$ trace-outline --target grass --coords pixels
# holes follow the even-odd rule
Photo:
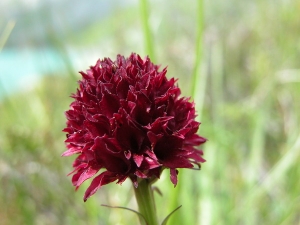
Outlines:
[[[84,46],[85,38],[91,45],[99,27],[101,31],[98,41],[104,49],[109,36],[112,50],[101,52],[101,54],[118,52],[122,54],[134,51],[145,54],[155,55],[155,61],[163,66],[168,65],[168,77],[177,76],[184,95],[193,95],[201,124],[199,133],[209,139],[204,148],[206,162],[202,166],[202,171],[180,170],[179,183],[175,189],[169,179],[168,170],[156,184],[164,196],[156,195],[158,215],[161,220],[177,206],[182,205],[181,209],[174,214],[169,224],[210,225],[246,224],[287,225],[300,223],[300,179],[300,131],[299,127],[300,115],[300,67],[299,63],[300,51],[298,32],[299,22],[297,14],[300,6],[299,1],[280,2],[276,5],[263,1],[248,2],[246,7],[233,0],[217,5],[207,2],[197,7],[191,3],[164,3],[141,1],[141,8],[134,6],[127,8],[105,20],[104,26],[109,28],[104,35],[101,29],[101,21],[96,21],[80,34],[82,42],[76,38],[76,45]],[[102,207],[99,205],[123,206],[137,209],[130,182],[126,182],[121,186],[114,184],[106,185],[84,204],[82,198],[88,182],[75,193],[67,174],[71,169],[73,157],[61,158],[60,154],[64,151],[64,134],[60,131],[64,128],[65,118],[63,114],[71,101],[69,97],[76,87],[75,77],[79,78],[67,59],[67,55],[63,55],[67,69],[63,77],[50,74],[33,90],[12,95],[0,102],[0,116],[1,120],[0,133],[0,199],[4,203],[0,205],[0,224],[8,225],[15,224],[114,224],[121,225],[139,223],[136,215],[125,210]],[[64,46],[54,34],[48,37],[49,42],[63,53]],[[119,37],[125,23],[129,25],[123,39]],[[130,36],[136,33],[138,38],[130,41]],[[147,9],[142,5],[147,3]]]

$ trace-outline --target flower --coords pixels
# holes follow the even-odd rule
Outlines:
[[[129,177],[136,187],[139,179],[154,179],[159,178],[162,170],[166,168],[170,169],[170,180],[176,186],[177,180],[178,168],[191,168],[205,161],[202,157],[203,152],[196,148],[207,140],[196,133],[200,124],[195,121],[195,112],[194,103],[189,102],[189,98],[180,97],[180,90],[177,86],[174,78],[166,79],[167,68],[159,72],[159,66],[153,64],[147,56],[143,61],[139,55],[132,53],[128,58],[118,55],[116,61],[106,58],[97,61],[96,65],[85,72],[81,72],[82,78],[76,93],[71,96],[75,99],[70,105],[70,110],[66,111],[67,126],[63,131],[67,133],[66,145],[68,150],[64,152],[62,156],[78,155],[73,164],[74,170],[69,174],[73,174],[72,182],[76,189],[86,180],[97,174],[100,169],[106,169],[93,179],[84,196],[84,202],[102,186],[116,180],[119,185]]]

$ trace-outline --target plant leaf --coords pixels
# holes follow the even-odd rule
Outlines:
[[[157,192],[160,196],[164,196],[163,195],[159,188],[155,186],[153,187],[152,188],[153,192]]]
[[[179,206],[170,213],[163,221],[161,225],[167,225],[168,220],[174,212],[175,212],[180,208],[183,206],[181,205]]]
[[[132,209],[124,207],[116,206],[111,206],[103,204],[100,205],[106,207],[111,208],[115,208],[128,210],[133,212],[137,214],[140,220],[140,221],[144,221],[145,222],[141,225],[148,225],[148,224],[144,216],[140,213]]]

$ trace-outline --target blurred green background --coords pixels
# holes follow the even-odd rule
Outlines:
[[[78,71],[85,70],[99,58],[108,57],[114,59],[118,53],[127,56],[132,52],[136,52],[143,56],[149,55],[154,62],[168,68],[168,77],[177,77],[184,96],[193,96],[198,112],[198,120],[202,122],[199,133],[209,139],[204,148],[206,162],[201,171],[181,170],[178,187],[173,188],[167,170],[156,184],[164,196],[156,196],[158,215],[161,220],[178,205],[184,205],[172,218],[169,225],[229,225],[234,224],[249,225],[258,224],[283,225],[300,224],[300,78],[300,0],[256,0],[252,1],[240,0],[204,1],[200,0],[173,1],[145,0],[113,1],[46,0],[3,0],[0,4],[0,199],[0,225],[31,224],[45,225],[60,224],[81,225],[85,224],[112,225],[138,224],[137,216],[129,211],[107,208],[99,205],[123,206],[137,209],[131,183],[127,181],[121,186],[113,183],[105,186],[84,204],[82,197],[90,181],[86,181],[76,193],[67,175],[72,169],[73,157],[60,158],[65,149],[63,128],[66,120],[64,114],[72,100],[69,95],[77,89]]]

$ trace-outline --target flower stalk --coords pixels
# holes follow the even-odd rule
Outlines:
[[[155,203],[153,193],[151,186],[151,183],[149,179],[141,179],[138,185],[138,187],[134,188],[134,190],[139,210],[139,211],[144,217],[147,223],[147,225],[158,225]],[[145,224],[143,220],[142,222],[140,218],[141,225]]]

